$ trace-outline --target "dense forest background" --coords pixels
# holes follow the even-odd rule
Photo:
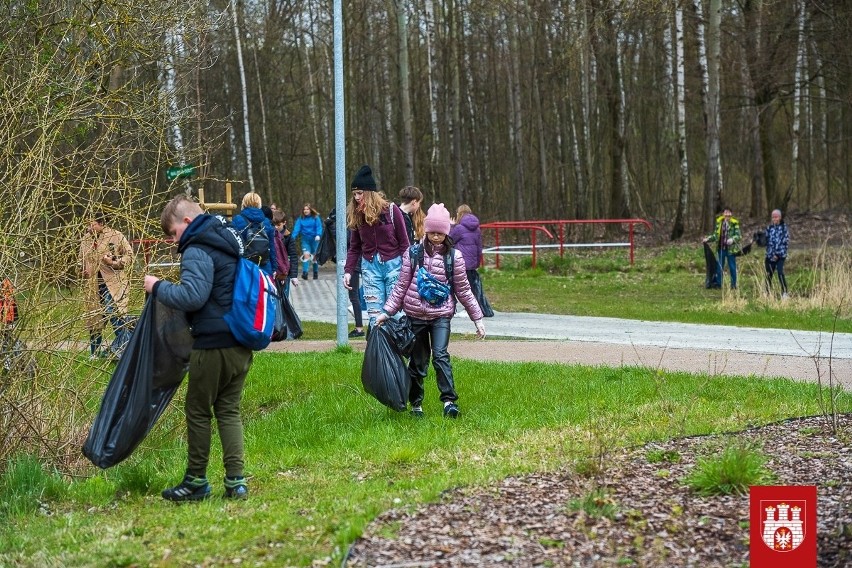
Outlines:
[[[381,188],[392,198],[404,184],[420,186],[428,202],[469,203],[482,219],[648,217],[664,222],[673,238],[707,228],[720,204],[730,205],[738,215],[764,217],[773,208],[802,211],[848,207],[852,199],[850,163],[852,124],[852,5],[842,0],[351,0],[343,4],[346,158],[347,180],[362,162],[372,164]],[[225,181],[233,181],[235,198],[252,189],[292,214],[311,201],[324,215],[334,204],[333,2],[309,0],[142,0],[4,1],[0,48],[3,86],[0,101],[0,185],[3,218],[12,226],[41,219],[45,228],[75,221],[85,210],[105,202],[126,219],[155,215],[168,195],[204,188],[206,201],[222,201]],[[196,176],[169,180],[168,167],[196,165]],[[153,232],[151,225],[125,226],[137,238]]]

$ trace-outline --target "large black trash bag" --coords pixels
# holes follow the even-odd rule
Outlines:
[[[276,300],[275,320],[271,342],[278,342],[287,339],[288,332],[284,310],[284,295],[283,286],[277,285],[278,293]]]
[[[407,367],[394,342],[392,329],[386,329],[388,323],[395,320],[389,320],[385,324],[372,328],[369,334],[362,367],[361,378],[365,391],[383,404],[396,411],[404,411],[407,405],[410,383]]]
[[[721,282],[719,276],[717,259],[712,249],[708,243],[704,243],[705,266],[706,270],[705,281],[705,288],[721,288]]]
[[[407,316],[403,315],[397,319],[392,318],[385,321],[382,326],[386,331],[397,353],[404,357],[409,357],[414,343],[415,336],[411,326],[410,321]]]
[[[186,374],[192,342],[185,313],[171,309],[149,296],[127,346],[113,373],[102,400],[100,409],[91,427],[83,449],[84,455],[97,466],[105,469],[119,463],[128,457],[149,432],[169,403]]]
[[[336,225],[336,217],[333,212],[324,222],[324,229],[318,244],[315,260],[319,265],[323,265],[329,261],[336,263],[336,241],[335,237]]]
[[[494,317],[494,312],[484,292],[481,279],[477,271],[468,272],[471,290],[479,304],[484,317]]]
[[[288,298],[282,294],[280,298],[283,316],[284,316],[286,332],[286,339],[289,340],[297,339],[302,336],[303,332],[302,324],[300,318]]]

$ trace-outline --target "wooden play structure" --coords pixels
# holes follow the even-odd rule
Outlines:
[[[232,202],[232,186],[230,182],[225,182],[225,202],[220,202],[206,203],[204,199],[204,188],[198,188],[198,196],[199,204],[207,211],[223,212],[226,217],[231,218],[237,209],[237,205]]]

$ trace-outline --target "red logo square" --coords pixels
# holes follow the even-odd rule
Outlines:
[[[817,568],[817,537],[816,533],[817,507],[817,495],[816,486],[750,486],[750,568]]]

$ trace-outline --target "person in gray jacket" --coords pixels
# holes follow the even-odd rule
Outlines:
[[[177,486],[162,491],[162,498],[173,501],[194,501],[208,498],[212,492],[206,476],[211,442],[211,420],[215,415],[222,447],[225,475],[225,497],[243,499],[249,495],[244,471],[243,427],[240,412],[240,402],[245,379],[252,363],[252,350],[238,343],[223,316],[231,309],[237,263],[243,251],[242,241],[221,217],[204,214],[199,204],[186,195],[178,195],[167,204],[161,215],[161,226],[164,232],[176,240],[181,258],[179,283],[172,283],[147,274],[144,279],[144,290],[166,306],[186,312],[193,338],[185,410],[187,424],[188,462],[184,478]]]

